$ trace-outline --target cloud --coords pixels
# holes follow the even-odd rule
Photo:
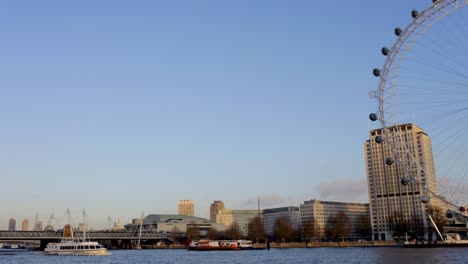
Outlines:
[[[319,199],[334,201],[345,202],[368,202],[368,194],[367,181],[364,179],[338,179],[332,182],[319,184],[316,188],[319,195]]]
[[[287,197],[277,194],[269,194],[253,198],[249,198],[245,203],[246,205],[250,207],[255,206],[256,208],[258,201],[259,197],[261,209],[262,208],[267,208],[271,207],[289,205],[289,200]]]

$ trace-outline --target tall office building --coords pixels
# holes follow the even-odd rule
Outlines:
[[[12,217],[9,221],[9,225],[7,226],[9,226],[8,230],[11,231],[15,231],[16,229],[16,220],[13,218]]]
[[[178,214],[181,215],[194,216],[194,201],[192,200],[179,200],[178,205]]]
[[[431,138],[419,127],[413,124],[404,124],[393,127],[390,131],[391,134],[400,133],[401,137],[394,137],[395,145],[399,151],[394,152],[388,142],[377,143],[375,138],[382,135],[382,129],[376,129],[369,132],[369,139],[364,143],[371,221],[373,240],[392,240],[395,225],[403,222],[411,226],[417,226],[424,229],[424,237],[428,238],[427,228],[430,224],[425,213],[428,205],[438,202],[433,199],[427,204],[421,203],[421,198],[425,195],[423,185],[426,184],[431,192],[438,193],[433,159]],[[411,182],[406,186],[401,184],[401,178],[406,177],[411,178],[417,175],[421,184],[415,184]],[[398,161],[390,165],[386,165],[386,159],[392,156],[395,161],[395,153]],[[417,164],[424,170],[418,170]]]
[[[36,222],[34,227],[34,231],[43,231],[43,222],[39,220],[39,221]]]
[[[225,209],[224,204],[222,201],[214,201],[210,206],[210,221],[212,222],[216,222],[216,216],[218,212]]]
[[[24,219],[22,223],[22,231],[29,231],[29,221],[26,219]]]

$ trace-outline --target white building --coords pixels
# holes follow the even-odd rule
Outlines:
[[[315,200],[306,201],[300,205],[301,222],[304,223],[309,222],[313,219],[315,220],[316,236],[320,238],[325,236],[326,227],[329,226],[329,219],[336,216],[341,212],[345,213],[348,218],[347,229],[351,231],[345,239],[354,239],[361,238],[361,235],[356,232],[356,228],[363,217],[369,220],[369,204],[359,203],[334,202],[332,201],[322,201],[314,199]]]
[[[216,217],[216,223],[223,224],[228,228],[235,222],[239,228],[242,236],[246,237],[248,234],[248,226],[251,220],[257,216],[261,216],[261,212],[258,210],[237,210],[225,209],[219,211]]]
[[[268,209],[263,209],[263,222],[266,235],[270,236],[274,236],[274,229],[276,220],[281,217],[286,217],[291,223],[293,229],[298,231],[301,227],[301,216],[300,212],[299,207],[290,206],[288,207],[284,207]]]

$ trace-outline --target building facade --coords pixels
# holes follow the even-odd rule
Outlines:
[[[194,216],[194,201],[192,200],[179,200],[178,203],[178,214],[181,215]]]
[[[12,217],[9,221],[8,230],[11,231],[16,231],[16,220],[13,218]]]
[[[35,231],[43,231],[43,222],[40,220],[39,220],[35,223],[34,230]]]
[[[188,228],[195,228],[199,231],[200,235],[205,235],[212,227],[218,231],[225,231],[225,226],[221,224],[211,223],[208,219],[191,216],[183,215],[170,215],[154,214],[150,214],[143,219],[142,228],[143,231],[159,232],[163,233],[182,234],[186,234]],[[141,223],[141,218],[132,219],[132,223],[125,225],[125,229],[128,230],[133,231],[137,230]]]
[[[369,139],[364,144],[368,189],[370,205],[370,212],[373,240],[393,240],[396,226],[405,222],[409,229],[416,229],[419,225],[424,231],[424,236],[428,239],[429,220],[425,214],[429,205],[437,205],[435,199],[431,199],[429,203],[425,204],[421,202],[422,197],[427,197],[423,185],[426,184],[431,192],[438,193],[433,159],[431,138],[419,127],[413,124],[405,124],[391,128],[390,135],[395,135],[399,132],[399,137],[393,136],[396,148],[392,148],[386,141],[379,143],[375,139],[383,134],[382,129],[376,129],[369,132]],[[418,176],[421,184],[410,183],[406,186],[401,184],[402,177],[411,178]],[[398,161],[388,166],[385,160],[390,157]],[[418,166],[424,170],[419,170]]]
[[[28,219],[24,219],[22,223],[22,231],[29,231],[29,221]]]
[[[328,201],[322,201],[314,199],[313,200],[307,201],[300,205],[301,222],[305,223],[314,221],[315,227],[316,237],[321,238],[325,237],[326,228],[332,224],[328,221],[340,213],[344,213],[347,217],[348,221],[345,227],[349,232],[345,238],[349,240],[359,239],[363,237],[357,230],[358,225],[361,224],[362,219],[369,221],[370,213],[369,204],[363,203],[352,203]]]
[[[225,209],[224,204],[222,201],[214,201],[210,206],[210,221],[212,222],[216,222],[216,216],[220,210],[224,210]]]
[[[269,236],[274,236],[275,223],[278,218],[282,217],[286,217],[290,222],[294,230],[299,230],[301,227],[301,216],[300,212],[299,207],[290,206],[288,207],[284,207],[268,209],[263,209],[263,222],[264,226],[265,234]]]
[[[236,223],[240,230],[242,236],[246,237],[248,234],[248,226],[251,220],[257,216],[261,216],[262,212],[258,210],[237,210],[225,209],[218,212],[216,219],[216,223],[222,224],[228,228],[234,223]]]

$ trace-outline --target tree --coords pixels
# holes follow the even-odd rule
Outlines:
[[[248,235],[249,239],[250,239],[256,243],[257,243],[261,240],[265,239],[265,235],[264,226],[263,224],[260,216],[257,216],[250,220],[250,221],[248,225]]]
[[[410,225],[407,219],[404,218],[401,212],[397,211],[394,211],[389,218],[389,226],[390,228],[393,232],[393,236],[396,237],[402,237],[406,236],[408,231],[410,231]]]
[[[216,228],[212,227],[208,230],[208,231],[206,235],[207,238],[213,240],[215,240],[219,239],[220,236],[218,230]]]
[[[347,237],[350,232],[349,224],[349,218],[347,214],[342,211],[339,211],[335,216],[331,216],[327,219],[328,221],[327,226],[325,230],[326,235],[329,239],[336,240],[340,239],[344,241],[344,238]]]
[[[371,238],[372,233],[370,221],[369,217],[365,216],[366,215],[362,215],[357,218],[356,231],[356,233],[360,235],[364,238]]]
[[[305,220],[302,224],[302,228],[303,232],[302,236],[306,242],[314,239],[317,235],[317,224],[315,218],[312,217],[312,218]]]
[[[200,237],[199,227],[195,226],[188,224],[187,227],[187,239],[190,240],[199,239]]]
[[[234,222],[226,231],[225,234],[227,238],[235,240],[242,238],[242,233],[237,223]]]
[[[174,225],[174,226],[169,233],[170,233],[170,236],[177,241],[179,241],[180,240],[182,236],[181,235],[182,233],[178,227]]]
[[[274,229],[274,233],[276,238],[283,242],[283,243],[287,241],[291,241],[293,234],[294,231],[291,222],[289,218],[285,216],[281,216],[283,217],[279,217],[275,220]]]
[[[442,232],[443,228],[443,227],[447,225],[447,221],[445,215],[445,214],[441,208],[437,206],[429,206],[427,212],[432,218],[439,231]],[[438,235],[436,239],[440,239]],[[431,227],[434,229],[436,228]]]

